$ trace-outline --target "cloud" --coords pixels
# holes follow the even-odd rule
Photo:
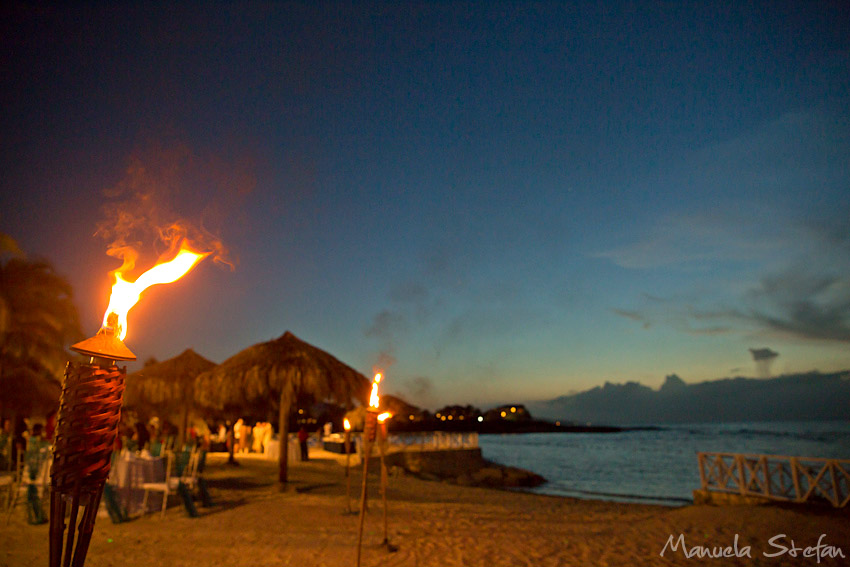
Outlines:
[[[750,348],[749,350],[751,353],[754,361],[767,360],[773,359],[779,356],[779,353],[774,351],[769,348],[760,348],[756,349]]]
[[[691,208],[650,218],[638,233],[630,235],[627,242],[591,253],[591,257],[606,259],[623,268],[644,270],[666,267],[707,268],[718,262],[762,261],[771,254],[800,253],[800,222],[793,222],[794,215],[803,216],[818,208],[820,203],[833,203],[836,196],[846,192],[850,169],[850,116],[842,109],[814,108],[784,114],[740,136],[702,148],[669,169],[662,179],[652,180],[671,191],[690,193]],[[829,214],[827,207],[820,206],[819,214]]]
[[[681,296],[662,298],[642,294],[638,308],[617,307],[611,310],[618,315],[640,323],[646,328],[662,323],[692,334],[716,334],[733,332],[752,333],[803,340],[850,342],[850,215],[836,214],[834,219],[823,219],[819,222],[809,222],[804,226],[788,228],[796,237],[794,248],[789,251],[772,253],[758,262],[752,261],[752,270],[764,272],[755,276],[753,283],[718,291],[715,296],[698,298]],[[750,277],[749,271],[736,272],[744,279]],[[693,301],[701,301],[698,308]],[[735,294],[727,295],[733,289]]]
[[[768,348],[761,348],[755,349],[751,348],[749,349],[756,364],[757,373],[761,377],[766,378],[771,375],[771,366],[775,358],[780,354]]]
[[[776,212],[747,214],[729,211],[721,213],[681,213],[669,214],[657,220],[645,235],[626,245],[591,254],[592,257],[607,259],[620,267],[632,269],[648,269],[674,265],[704,265],[711,262],[755,261],[775,252],[786,249],[794,243],[794,233],[789,233],[787,224],[776,226],[778,220]]]
[[[748,295],[749,302],[754,305],[750,310],[739,315],[740,319],[752,321],[762,327],[780,334],[798,338],[850,342],[850,275],[846,274],[830,276],[805,273],[808,267],[802,265],[785,273],[766,276]]]
[[[662,323],[692,334],[742,333],[802,340],[850,342],[850,207],[837,197],[845,192],[850,173],[850,118],[846,113],[823,108],[785,114],[746,134],[696,152],[673,177],[692,177],[692,189],[705,192],[715,200],[698,211],[676,211],[656,218],[629,242],[595,254],[625,269],[650,271],[667,276],[671,283],[678,275],[699,270],[706,274],[695,287],[671,292],[661,304],[644,295],[633,305],[616,305],[613,312],[649,328]]]
[[[367,337],[391,340],[395,337],[402,335],[407,331],[408,326],[406,316],[396,311],[385,309],[375,315],[370,325],[365,329],[364,333]]]
[[[651,323],[644,314],[637,311],[625,310],[624,309],[612,308],[611,311],[620,316],[641,323],[644,329],[648,329],[651,327]]]

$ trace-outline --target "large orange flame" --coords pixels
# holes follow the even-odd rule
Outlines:
[[[379,414],[377,417],[377,422],[382,423],[393,416],[394,415],[390,412],[386,412]]]
[[[370,398],[370,407],[378,409],[380,400],[378,393],[378,385],[382,378],[382,373],[376,373],[374,377],[374,381],[372,387]]]
[[[351,424],[348,418],[344,418],[343,426],[345,431],[350,431],[351,429]]]
[[[151,285],[172,283],[187,274],[196,265],[210,253],[198,253],[191,250],[184,239],[175,257],[168,261],[159,263],[138,277],[135,282],[128,282],[122,275],[125,267],[114,272],[115,282],[113,286],[109,304],[104,315],[103,326],[112,327],[115,334],[123,341],[127,334],[127,315],[130,309],[139,301],[141,293]]]

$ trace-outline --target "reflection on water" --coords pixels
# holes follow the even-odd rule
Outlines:
[[[509,435],[481,435],[479,441],[484,458],[506,465],[527,469],[544,476],[549,482],[533,490],[540,493],[618,501],[658,502],[674,506],[691,503],[693,490],[700,486],[696,452],[726,452],[850,459],[850,421],[829,422],[770,422],[714,424],[677,424],[606,434],[568,433],[552,433]]]

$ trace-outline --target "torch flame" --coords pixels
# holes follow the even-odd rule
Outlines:
[[[351,430],[351,426],[350,421],[346,418],[345,417],[343,423],[344,429],[345,431],[349,431]]]
[[[393,414],[389,412],[385,412],[380,414],[377,416],[377,422],[382,423],[393,416]]]
[[[113,286],[109,304],[104,315],[103,326],[113,328],[113,332],[123,341],[127,333],[127,315],[130,309],[138,302],[143,291],[152,285],[172,283],[185,275],[210,253],[196,253],[189,249],[187,243],[183,240],[175,257],[169,261],[158,264],[138,277],[135,282],[129,282],[124,279],[120,270],[114,271],[115,281]]]
[[[381,373],[376,373],[375,375],[370,397],[370,407],[378,408],[379,406],[378,384],[379,384],[382,378]]]

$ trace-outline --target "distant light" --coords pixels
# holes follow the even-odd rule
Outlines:
[[[516,413],[516,407],[511,407],[511,413]]]
[[[299,409],[298,412],[299,414],[303,414],[304,413],[303,409]]]
[[[505,415],[507,415],[505,411],[502,411],[501,413],[501,417],[503,417],[503,418],[507,416]]]
[[[415,419],[414,415],[410,414],[412,415],[409,415],[409,420],[413,420]]]
[[[556,421],[555,425],[559,427],[560,427],[561,424],[560,421]]]
[[[464,416],[462,414],[460,417],[459,415],[459,420],[464,420]]]
[[[453,415],[449,415],[448,418],[449,420],[453,420]]]
[[[483,422],[484,419],[483,416],[478,416],[478,422]]]
[[[439,418],[441,418],[441,413],[437,412],[439,413],[436,413],[436,417]]]

